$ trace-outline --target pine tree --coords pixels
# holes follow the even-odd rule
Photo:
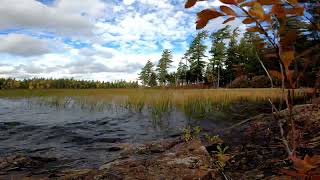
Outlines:
[[[143,85],[145,85],[145,86],[150,84],[150,79],[153,72],[154,74],[153,69],[154,66],[153,63],[149,60],[146,64],[142,69],[139,75],[139,80],[141,80]]]
[[[207,31],[203,31],[203,32],[198,33],[191,43],[190,46],[185,55],[185,58],[189,61],[190,65],[191,81],[199,83],[200,82],[203,80],[203,70],[205,66],[205,61],[202,59],[206,57],[205,53],[208,46],[204,45],[203,40],[207,38],[208,37],[208,33]]]
[[[188,66],[182,62],[183,58],[179,63],[177,71],[177,76],[179,83],[181,83],[183,86],[184,82],[187,82],[187,76]]]
[[[221,75],[222,68],[225,62],[226,58],[226,49],[225,40],[229,38],[230,32],[230,26],[227,26],[221,29],[216,32],[213,32],[210,37],[211,37],[212,41],[212,46],[210,51],[209,51],[212,57],[211,56],[210,63],[212,68],[213,68],[212,72],[217,71],[217,85],[216,85],[219,89],[220,85]]]
[[[225,63],[226,73],[226,83],[231,83],[231,81],[235,79],[236,73],[234,73],[234,65],[238,64],[239,58],[238,45],[237,38],[239,34],[238,33],[238,28],[237,28],[233,30],[229,37],[230,37],[230,40],[227,51],[227,58]]]
[[[157,76],[155,72],[152,72],[150,76],[148,84],[150,87],[154,87],[157,86]]]
[[[166,49],[165,49],[162,54],[162,56],[158,63],[156,71],[157,71],[158,75],[158,79],[160,84],[163,85],[169,80],[166,78],[168,74],[168,68],[172,67],[171,66],[172,61],[173,63],[172,56],[170,50]]]

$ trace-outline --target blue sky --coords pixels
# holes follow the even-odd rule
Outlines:
[[[149,60],[156,63],[159,59],[164,48],[172,49],[174,59],[173,70],[187,48],[189,42],[197,31],[195,29],[196,12],[205,8],[221,5],[219,1],[200,2],[194,9],[184,9],[184,0],[0,0],[0,77],[10,77],[22,79],[35,77],[88,79],[110,81],[123,79],[130,80],[136,80],[140,68]],[[223,27],[222,18],[210,23],[207,29],[213,31]],[[241,21],[232,21],[230,25],[237,27]]]

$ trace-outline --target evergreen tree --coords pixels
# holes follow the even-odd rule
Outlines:
[[[237,65],[242,68],[242,70],[246,75],[253,76],[261,75],[265,74],[259,61],[259,58],[262,50],[257,49],[257,44],[255,44],[255,41],[261,41],[258,39],[255,40],[256,37],[251,33],[245,33],[243,39],[242,37],[238,46],[238,54],[239,54],[237,63],[234,64]]]
[[[207,38],[208,37],[208,33],[207,31],[203,31],[203,32],[198,33],[191,43],[190,46],[185,55],[185,57],[188,61],[190,64],[190,69],[191,81],[199,83],[199,82],[203,81],[203,70],[205,66],[205,61],[202,59],[206,57],[205,53],[208,46],[204,45],[203,40]]]
[[[238,46],[237,38],[239,34],[238,33],[238,28],[235,28],[230,35],[230,40],[229,45],[227,51],[227,58],[225,63],[226,73],[227,78],[226,76],[227,83],[231,83],[231,81],[235,79],[236,74],[234,71],[234,65],[238,64],[239,57]]]
[[[184,82],[187,82],[187,76],[188,66],[184,63],[183,63],[182,59],[179,63],[177,71],[177,77],[180,85],[180,82],[183,86]]]
[[[150,84],[150,81],[152,73],[154,73],[153,68],[154,67],[153,63],[149,60],[146,64],[142,69],[140,74],[139,75],[139,80],[141,80],[143,85],[145,85],[145,86]]]
[[[169,80],[166,78],[168,74],[168,68],[170,68],[173,61],[172,60],[172,56],[170,50],[166,49],[165,49],[162,54],[162,56],[158,63],[157,68],[156,70],[158,74],[158,78],[160,85],[164,85]]]
[[[157,76],[155,72],[151,72],[150,78],[148,84],[150,87],[156,87],[157,85]]]
[[[226,49],[225,40],[229,38],[230,34],[230,26],[227,26],[223,28],[217,31],[218,32],[213,32],[210,37],[211,37],[212,41],[212,46],[210,51],[209,51],[212,57],[209,60],[212,68],[213,68],[212,72],[215,72],[216,69],[217,73],[217,85],[216,85],[219,89],[220,85],[221,75],[222,68],[226,60]]]

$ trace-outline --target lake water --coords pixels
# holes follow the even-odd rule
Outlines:
[[[115,106],[107,109],[93,110],[89,108],[84,108],[70,103],[62,108],[58,108],[32,99],[0,99],[0,156],[5,156],[11,154],[20,153],[38,156],[54,157],[66,161],[66,165],[74,167],[85,166],[97,166],[118,156],[119,154],[107,150],[115,143],[141,143],[168,137],[180,133],[182,128],[191,122],[180,111],[173,111],[165,118],[160,121],[154,122],[148,113],[137,113],[127,109]]]
[[[20,153],[35,156],[54,157],[64,162],[65,167],[96,167],[119,156],[119,152],[110,152],[109,149],[116,143],[142,143],[178,135],[181,134],[182,129],[188,125],[194,126],[198,125],[208,132],[226,127],[237,121],[248,117],[248,114],[240,115],[239,112],[244,113],[251,112],[253,109],[247,109],[237,105],[230,108],[235,112],[235,116],[231,112],[215,112],[209,116],[202,120],[186,117],[184,113],[174,107],[162,120],[154,120],[150,112],[145,109],[141,112],[135,112],[124,107],[113,104],[103,105],[104,108],[96,108],[101,106],[92,106],[83,104],[79,105],[71,98],[63,105],[55,106],[54,103],[48,103],[43,99],[39,98],[23,99],[16,99],[0,98],[0,157]]]

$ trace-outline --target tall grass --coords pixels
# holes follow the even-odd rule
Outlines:
[[[83,109],[98,110],[102,110],[106,108],[111,110],[115,105],[141,113],[145,110],[149,111],[155,119],[159,119],[172,111],[174,107],[184,112],[188,117],[203,118],[208,114],[222,109],[231,103],[239,101],[260,102],[266,102],[269,98],[275,102],[281,98],[282,94],[281,89],[185,89],[187,90],[181,89],[176,90],[172,89],[93,89],[83,90],[59,89],[55,90],[0,90],[0,98],[40,98],[39,103],[50,105],[55,107],[66,108],[70,106],[70,104],[77,104]],[[304,94],[303,90],[297,92],[297,96],[303,96]]]

